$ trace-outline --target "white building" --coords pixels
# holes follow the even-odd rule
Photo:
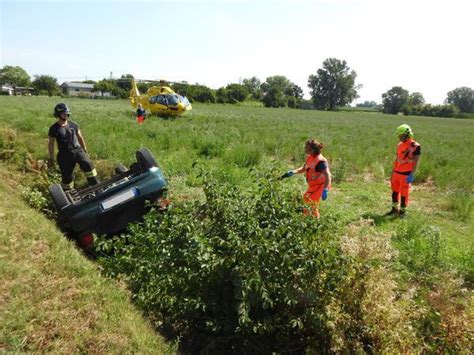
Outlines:
[[[2,84],[1,91],[7,93],[9,94],[7,95],[13,95],[14,93],[14,88],[8,84],[4,84],[3,86]]]
[[[105,92],[101,93],[100,91],[93,92],[93,84],[73,82],[65,82],[61,84],[62,93],[69,96],[85,96],[96,97],[94,96],[110,97],[112,96],[110,92]]]

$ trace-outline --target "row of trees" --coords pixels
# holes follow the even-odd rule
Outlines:
[[[203,85],[195,84],[161,82],[163,84],[172,86],[175,91],[193,101],[208,103],[229,103],[233,104],[249,100],[260,101],[267,107],[285,107],[298,108],[303,101],[303,89],[284,76],[276,75],[267,78],[263,83],[256,77],[246,78],[240,83],[233,83],[215,90]],[[426,104],[423,95],[418,92],[411,93],[399,86],[394,86],[382,95],[382,106],[373,101],[367,101],[357,106],[365,108],[380,109],[385,113],[395,114],[402,112],[406,114],[443,116],[448,117],[456,116],[460,113],[474,113],[474,90],[467,87],[461,87],[448,92],[444,105],[432,105]],[[347,61],[334,58],[328,58],[322,64],[322,68],[318,69],[316,73],[309,76],[308,81],[311,97],[311,104],[314,108],[322,110],[334,110],[348,105],[358,97],[358,91],[362,86],[356,84],[357,73],[348,66]],[[5,66],[0,71],[0,84],[8,83],[17,86],[32,86],[38,94],[56,95],[61,92],[56,78],[48,75],[35,76],[33,82],[25,70],[18,66]],[[93,81],[82,81],[94,85],[94,91],[101,92],[109,92],[114,96],[124,98],[129,96],[133,74],[124,74],[118,79],[104,79],[97,82]],[[144,82],[137,84],[140,91],[145,92],[151,86],[157,84]]]
[[[447,97],[444,105],[436,105],[426,104],[423,95],[417,91],[410,94],[408,90],[406,90],[399,86],[395,86],[382,95],[383,102],[382,109],[384,113],[396,114],[402,112],[406,115],[417,115],[443,117],[455,117],[461,114],[474,113],[474,92],[471,88],[465,87],[457,88],[447,93]]]
[[[49,75],[41,75],[35,76],[34,80],[32,81],[29,74],[22,68],[18,66],[11,66],[5,65],[0,71],[0,85],[9,84],[15,87],[22,87],[26,88],[31,87],[35,90],[35,92],[41,95],[48,95],[50,96],[57,95],[61,92],[58,84],[57,79]]]
[[[229,103],[234,104],[248,100],[259,101],[263,102],[267,107],[297,107],[303,96],[303,90],[284,76],[273,76],[268,78],[263,83],[256,77],[245,79],[240,83],[233,83],[215,90],[203,85],[183,83],[171,83],[164,81],[160,82],[161,85],[169,85],[178,93],[186,97],[192,102],[196,101],[206,103]],[[109,91],[118,96],[126,97],[131,87],[131,80],[133,77],[130,73],[122,76],[117,80],[101,80],[93,87],[97,90]],[[137,83],[138,88],[141,92],[145,92],[148,88],[156,83],[144,83]]]
[[[184,83],[175,83],[171,84],[174,90],[181,94],[186,96],[192,101],[212,103],[236,103],[248,100],[260,101],[267,107],[298,107],[303,99],[303,89],[284,76],[276,75],[267,78],[263,83],[256,77],[247,78],[240,83],[233,83],[215,90],[202,85],[192,85]],[[355,83],[356,73],[348,67],[346,62],[331,58],[323,62],[323,68],[318,70],[316,74],[309,76],[308,82],[315,107],[319,109],[332,110],[339,106],[347,105],[357,97],[357,87]],[[2,83],[8,83],[18,86],[27,86],[32,84],[38,93],[45,93],[52,95],[59,93],[59,87],[56,79],[49,76],[39,76],[31,84],[29,75],[20,67],[5,66],[0,73],[0,79]],[[104,79],[97,82],[91,81],[85,81],[94,85],[94,91],[109,92],[115,96],[124,98],[128,97],[133,77],[131,74],[125,74],[119,79]],[[138,83],[139,91],[145,92],[152,84],[147,83]]]

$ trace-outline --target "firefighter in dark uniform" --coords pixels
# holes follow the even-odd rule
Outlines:
[[[54,141],[56,140],[58,147],[57,161],[62,174],[62,187],[65,189],[70,189],[74,187],[73,176],[73,172],[76,164],[79,164],[80,168],[86,175],[89,185],[96,185],[98,182],[96,170],[87,153],[85,141],[77,124],[73,121],[69,121],[70,111],[66,104],[60,103],[54,107],[53,115],[57,118],[57,122],[50,127],[48,135],[49,137],[48,147],[50,164],[54,164]]]

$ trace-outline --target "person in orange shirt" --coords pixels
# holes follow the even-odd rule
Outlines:
[[[307,154],[305,163],[302,167],[289,171],[281,177],[284,178],[298,174],[305,173],[308,185],[308,189],[303,196],[305,202],[310,205],[312,211],[305,210],[305,214],[310,214],[314,217],[320,218],[319,207],[319,203],[320,199],[325,200],[327,199],[331,183],[331,176],[327,159],[320,153],[324,146],[324,145],[313,139],[306,141],[305,152]]]
[[[413,132],[410,126],[406,124],[402,124],[396,130],[396,136],[399,138],[400,142],[397,147],[397,155],[393,165],[393,170],[391,179],[392,199],[392,209],[385,215],[390,216],[398,215],[400,218],[404,218],[409,202],[409,193],[411,184],[414,180],[415,173],[418,167],[421,151],[421,145],[413,139]]]

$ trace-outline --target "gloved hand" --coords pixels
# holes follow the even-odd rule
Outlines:
[[[292,176],[295,174],[293,170],[288,170],[286,173],[279,177],[279,181],[280,180],[291,177]]]
[[[407,176],[406,181],[407,183],[411,183],[413,182],[415,178],[413,173],[411,173]]]
[[[328,192],[329,192],[328,188],[325,188],[323,191],[322,196],[322,200],[326,200],[328,197]]]

